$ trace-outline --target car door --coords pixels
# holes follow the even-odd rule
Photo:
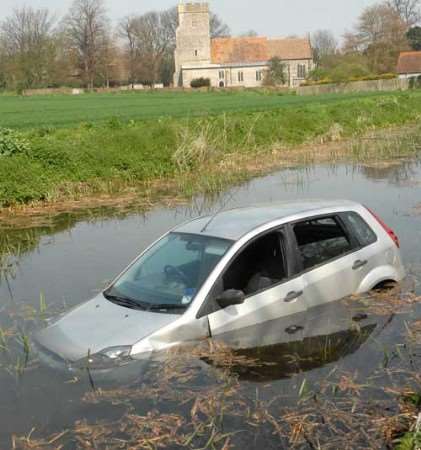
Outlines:
[[[216,310],[208,315],[209,325],[211,335],[215,336],[285,317],[284,323],[286,340],[293,334],[297,340],[304,330],[306,305],[303,299],[305,288],[303,278],[295,276],[295,263],[289,259],[290,251],[290,244],[283,230],[275,230],[255,239],[236,255],[223,273],[211,292],[209,301],[214,302],[219,292],[229,289],[245,289],[246,298],[243,304]],[[253,286],[253,274],[262,268],[271,280],[271,284],[264,282],[260,287],[258,283]]]
[[[309,309],[349,296],[357,291],[360,281],[360,276],[356,263],[359,259],[358,251],[360,247],[354,237],[349,234],[346,227],[338,215],[330,215],[321,217],[310,218],[290,225],[290,230],[295,241],[297,253],[302,265],[301,270],[305,285],[305,289],[303,298]]]

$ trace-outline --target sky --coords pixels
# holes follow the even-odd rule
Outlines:
[[[210,0],[211,7],[230,27],[234,35],[253,29],[261,35],[273,36],[304,35],[319,29],[328,29],[333,31],[338,38],[347,30],[351,29],[356,19],[364,8],[375,3],[380,0],[258,0],[254,1],[234,0]],[[175,5],[179,0],[105,0],[110,16],[115,22],[120,18],[132,13],[142,13],[152,10],[164,9]],[[16,7],[26,5],[36,8],[47,8],[54,12],[58,18],[65,12],[73,0],[0,0],[0,20],[9,14]]]

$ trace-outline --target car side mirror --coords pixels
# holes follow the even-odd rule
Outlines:
[[[230,306],[239,305],[243,304],[245,300],[246,297],[244,292],[239,290],[227,290],[220,296],[216,299],[216,301],[220,307],[224,309]]]

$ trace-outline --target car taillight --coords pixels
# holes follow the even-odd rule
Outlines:
[[[399,249],[400,247],[400,242],[399,238],[396,234],[393,229],[392,229],[375,213],[371,210],[372,209],[367,208],[368,210],[377,221],[383,228],[394,242]]]

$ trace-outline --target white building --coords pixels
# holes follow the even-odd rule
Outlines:
[[[421,77],[421,51],[412,51],[408,52],[402,52],[399,57],[397,71],[399,75],[399,78],[404,79],[416,78]]]
[[[192,80],[200,78],[209,78],[213,87],[257,87],[262,85],[269,61],[275,57],[280,58],[286,66],[287,86],[294,87],[300,85],[314,67],[312,50],[309,38],[269,38],[263,37],[211,38],[210,27],[210,13],[208,3],[182,3],[178,5],[179,19],[179,25],[177,30],[175,58],[176,71],[174,77],[174,86],[190,87]]]

